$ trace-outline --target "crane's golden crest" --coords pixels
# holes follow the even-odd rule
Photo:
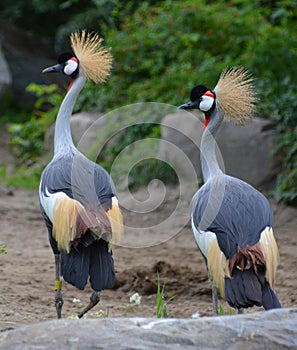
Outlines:
[[[257,99],[254,86],[254,81],[248,72],[244,67],[232,67],[234,68],[224,69],[214,90],[216,94],[216,101],[217,107],[222,115],[230,120],[240,124],[244,124],[246,120],[255,115]]]
[[[85,74],[87,78],[88,78],[96,83],[100,83],[105,82],[109,75],[112,65],[112,57],[108,49],[102,47],[103,40],[98,34],[94,33],[90,33],[84,30],[82,32],[78,32],[72,33],[70,37],[71,45],[72,49],[79,61],[80,66]]]

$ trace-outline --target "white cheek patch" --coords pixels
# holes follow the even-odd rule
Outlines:
[[[200,101],[199,108],[200,110],[205,112],[210,110],[212,107],[214,102],[214,98],[210,96],[204,95],[202,97],[201,103]]]
[[[76,70],[78,66],[78,62],[76,58],[72,58],[68,60],[66,64],[64,69],[64,73],[67,75],[71,75]]]

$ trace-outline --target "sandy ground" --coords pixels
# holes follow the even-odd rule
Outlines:
[[[170,317],[185,318],[197,313],[203,316],[212,314],[211,290],[203,260],[194,242],[188,221],[188,204],[190,196],[180,199],[180,189],[176,187],[167,188],[166,195],[157,185],[151,189],[151,196],[145,213],[137,213],[131,202],[149,198],[146,188],[135,193],[135,198],[128,198],[127,194],[121,193],[120,198],[125,207],[124,214],[126,229],[126,235],[122,245],[113,248],[117,279],[114,289],[103,291],[101,295],[101,302],[87,314],[89,318],[106,316],[111,317],[142,316],[147,317],[156,316],[156,302],[157,272],[159,272],[161,284],[165,283],[165,301],[172,296],[176,296],[167,306],[167,311]],[[57,316],[54,304],[54,258],[47,240],[47,232],[40,214],[37,191],[15,190],[11,192],[0,186],[0,243],[6,244],[8,254],[0,254],[0,332],[26,324],[53,319]],[[275,216],[275,235],[279,245],[281,260],[277,274],[276,291],[284,308],[297,305],[296,233],[297,229],[297,210],[272,203]],[[88,302],[91,291],[89,287],[82,292],[64,282],[63,287],[64,305],[62,315],[66,318],[76,314]],[[130,304],[129,299],[134,292],[138,292],[142,297],[140,305]],[[218,302],[227,313],[230,307],[222,300]],[[9,161],[3,153],[0,160]],[[82,300],[77,303],[72,302],[74,298]],[[256,308],[246,312],[262,310]],[[1,147],[0,152],[5,152]]]

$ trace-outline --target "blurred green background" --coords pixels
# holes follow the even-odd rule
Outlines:
[[[222,70],[227,66],[244,65],[256,78],[257,91],[260,101],[258,107],[259,117],[273,119],[279,134],[274,151],[282,157],[282,170],[279,174],[273,194],[276,200],[297,206],[297,24],[297,0],[271,0],[255,1],[245,0],[223,1],[190,0],[182,1],[147,1],[93,0],[45,1],[1,0],[0,17],[18,26],[29,37],[39,36],[54,55],[67,50],[70,32],[84,28],[98,32],[105,38],[105,44],[111,48],[114,59],[114,67],[111,78],[105,86],[98,87],[89,82],[79,97],[74,111],[108,111],[131,103],[156,101],[177,105],[187,101],[191,88],[199,82],[213,88]],[[12,94],[7,93],[0,103],[1,111],[0,123],[13,122],[10,128],[14,148],[18,161],[18,174],[27,174],[29,165],[31,182],[26,181],[17,183],[29,187],[34,187],[42,169],[43,139],[44,131],[53,121],[64,93],[57,85],[47,86],[31,84],[28,90],[37,97],[34,105],[26,106],[17,104]],[[160,131],[152,124],[130,130],[121,140],[123,146],[128,143],[125,137],[134,140],[145,137],[158,137]],[[5,179],[5,169],[1,167],[0,176],[13,185],[13,175]],[[120,146],[110,151],[115,157],[121,150]],[[170,182],[175,180],[168,166],[167,172]]]

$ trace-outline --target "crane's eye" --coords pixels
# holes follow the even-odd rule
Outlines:
[[[66,61],[64,69],[64,73],[69,76],[73,74],[76,70],[78,67],[78,61],[76,57],[73,57]]]

